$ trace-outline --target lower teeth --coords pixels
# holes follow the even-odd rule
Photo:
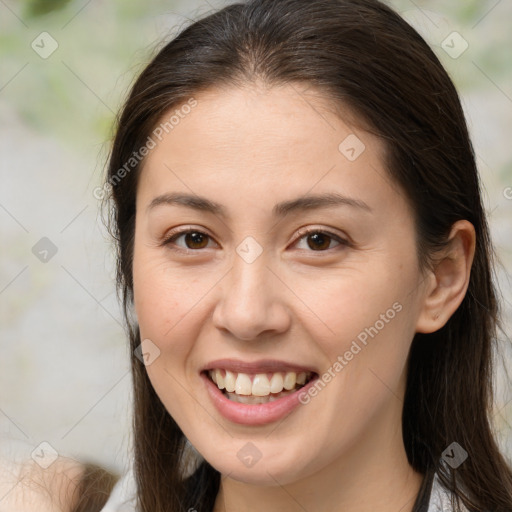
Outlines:
[[[296,391],[296,389],[279,392],[281,393],[272,394],[265,396],[243,395],[239,395],[233,392],[228,392],[224,390],[224,394],[229,400],[240,403],[249,404],[263,404],[274,401],[280,398],[288,395]]]

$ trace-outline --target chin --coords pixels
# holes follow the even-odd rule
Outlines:
[[[300,451],[294,449],[287,453],[281,446],[271,446],[271,444],[257,441],[253,444],[250,440],[234,439],[230,438],[225,445],[213,443],[211,439],[206,441],[207,449],[203,456],[207,462],[223,475],[237,481],[253,485],[268,486],[284,485],[292,483],[307,476],[314,470],[314,460],[306,459]],[[219,450],[212,451],[212,444],[217,445]],[[261,445],[261,449],[256,448]]]

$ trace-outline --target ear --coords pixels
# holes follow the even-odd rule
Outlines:
[[[474,227],[468,220],[460,220],[453,224],[449,237],[449,244],[435,256],[434,270],[430,271],[426,282],[425,294],[416,327],[416,332],[425,333],[434,332],[442,328],[460,305],[467,291],[475,249],[475,232]]]

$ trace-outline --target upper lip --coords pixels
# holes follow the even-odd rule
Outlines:
[[[207,363],[200,371],[206,371],[214,369],[223,369],[238,373],[256,374],[261,373],[270,373],[282,371],[307,372],[317,373],[313,368],[291,362],[272,359],[265,359],[249,362],[236,359],[231,358],[227,359],[220,359]]]

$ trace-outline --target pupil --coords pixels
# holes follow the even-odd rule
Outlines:
[[[308,239],[308,245],[311,249],[315,250],[328,248],[329,246],[329,239],[330,237],[321,233],[316,233],[309,236]],[[309,240],[313,239],[315,240],[314,244],[317,244],[317,245],[310,245]],[[319,248],[317,243],[321,243]],[[322,245],[322,241],[324,242]]]
[[[190,232],[185,235],[186,237],[187,246],[193,245],[189,248],[202,248],[206,245],[204,243],[202,244],[200,243],[205,241],[205,238],[203,234],[196,232]]]

